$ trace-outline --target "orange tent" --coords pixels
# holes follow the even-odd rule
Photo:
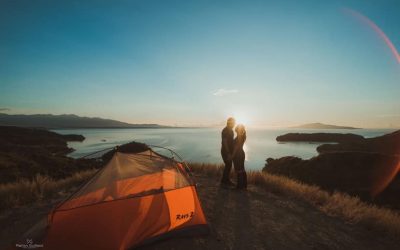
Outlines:
[[[74,194],[55,208],[48,216],[47,225],[40,230],[34,228],[30,233],[43,231],[43,237],[34,236],[33,244],[38,244],[43,249],[127,249],[172,236],[208,234],[208,226],[197,195],[195,184],[183,163],[159,154],[148,148],[145,152],[133,153],[127,153],[116,150],[106,165]]]

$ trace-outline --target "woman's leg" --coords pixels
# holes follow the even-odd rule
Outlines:
[[[240,189],[246,188],[247,184],[246,174],[244,170],[244,158],[240,157],[240,158],[236,160],[234,164],[235,164],[235,169],[237,176],[237,188]]]
[[[243,157],[240,160],[240,174],[241,184],[240,188],[243,189],[247,189],[247,173],[246,173],[244,164],[245,162],[245,156],[243,153]]]
[[[245,153],[243,153],[243,160],[242,158],[243,166],[243,176],[244,188],[247,189],[247,174],[245,168]]]

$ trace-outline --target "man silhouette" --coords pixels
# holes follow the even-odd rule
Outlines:
[[[221,145],[221,155],[225,164],[221,182],[222,185],[234,185],[234,184],[230,179],[230,174],[232,167],[232,155],[234,147],[234,134],[233,129],[235,126],[235,120],[232,116],[226,120],[228,121],[227,122],[226,127],[222,130],[221,135],[222,140]]]

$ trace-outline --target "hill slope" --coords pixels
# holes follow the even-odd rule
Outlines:
[[[263,170],[269,173],[287,176],[291,178],[296,179],[308,184],[317,185],[327,190],[332,191],[337,190],[361,197],[365,201],[400,209],[400,203],[398,197],[400,186],[399,162],[400,156],[400,130],[373,138],[365,138],[351,134],[320,133],[304,134],[288,134],[276,137],[278,141],[334,141],[338,144],[324,144],[317,147],[319,155],[310,159],[303,159],[292,156],[288,156],[275,159],[269,158]]]
[[[114,120],[95,117],[82,117],[75,115],[71,114],[57,115],[45,114],[23,115],[12,115],[0,113],[0,126],[9,126],[32,127],[36,127],[52,129],[57,128],[152,128],[167,127],[156,124],[131,124]]]
[[[64,156],[73,150],[67,146],[67,141],[81,141],[85,139],[82,135],[61,135],[50,131],[38,129],[24,128],[9,126],[0,126],[0,184],[12,182],[22,178],[33,179],[37,174],[46,175],[58,179],[64,178],[72,173],[76,171],[81,171],[92,167],[96,164],[95,161],[86,159],[74,159]]]

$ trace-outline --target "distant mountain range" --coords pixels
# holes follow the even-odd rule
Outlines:
[[[320,123],[308,123],[310,124],[305,124],[293,127],[294,128],[311,129],[358,129],[360,128],[345,126],[332,125]]]
[[[66,128],[158,128],[169,127],[165,126],[156,124],[132,124],[110,119],[106,119],[95,117],[81,117],[76,115],[70,114],[59,115],[45,114],[21,115],[0,113],[0,126],[13,126],[26,127],[45,128],[49,129]]]

